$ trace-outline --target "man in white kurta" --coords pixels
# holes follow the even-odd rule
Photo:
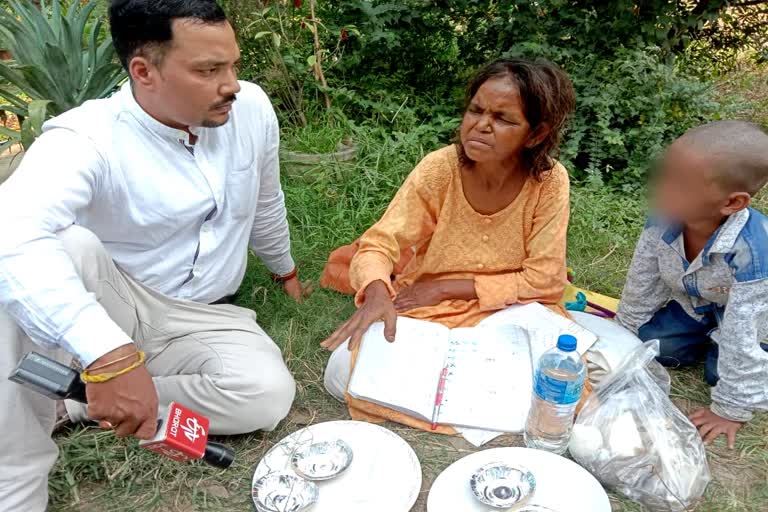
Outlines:
[[[259,86],[236,80],[239,52],[232,30],[213,1],[192,3],[195,10],[165,20],[173,27],[173,40],[159,56],[132,46],[120,47],[117,39],[134,29],[122,26],[127,13],[112,10],[113,36],[132,79],[109,99],[91,101],[46,123],[43,133],[27,153],[18,171],[0,188],[0,401],[4,409],[0,422],[0,511],[44,511],[47,501],[47,475],[58,453],[50,436],[57,404],[5,379],[24,353],[37,349],[67,362],[74,356],[83,367],[117,371],[136,361],[139,350],[146,354],[146,364],[104,384],[88,384],[89,405],[65,403],[71,420],[94,419],[123,436],[151,437],[159,404],[175,401],[210,418],[212,434],[236,434],[274,427],[289,413],[296,387],[277,346],[257,324],[255,312],[226,303],[242,283],[249,247],[295,297],[297,280],[278,165],[279,128],[272,106]],[[155,19],[168,15],[166,3],[149,1],[135,9],[165,8]]]

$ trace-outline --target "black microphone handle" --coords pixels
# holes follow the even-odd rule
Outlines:
[[[235,453],[234,450],[223,444],[216,442],[209,442],[207,444],[204,456],[201,458],[208,464],[222,469],[226,469],[230,467],[234,461],[235,457]]]
[[[86,388],[85,383],[81,380],[78,374],[78,378],[75,380],[70,388],[68,395],[69,399],[85,404],[87,404]]]

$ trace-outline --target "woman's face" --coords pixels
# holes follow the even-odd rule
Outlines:
[[[524,114],[524,109],[518,86],[508,77],[500,77],[486,80],[472,99],[461,124],[460,137],[466,155],[474,162],[500,162],[518,159],[530,140],[531,128]]]

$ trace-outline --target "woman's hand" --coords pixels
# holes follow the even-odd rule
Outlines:
[[[395,341],[397,314],[387,286],[383,281],[374,281],[365,290],[365,302],[352,317],[339,328],[327,339],[321,343],[321,347],[331,351],[343,344],[346,339],[350,338],[349,346],[350,351],[356,348],[360,343],[364,334],[373,323],[383,320],[385,325],[384,334],[389,343]]]
[[[459,300],[469,300],[476,299],[477,295],[474,284],[474,280],[468,279],[466,280],[442,280],[427,282],[417,282],[401,291],[398,295],[394,302],[395,308],[398,313],[403,313],[420,307],[424,307],[436,305],[443,301],[452,299]]]
[[[400,291],[394,302],[395,309],[399,313],[403,313],[417,308],[436,305],[446,299],[443,288],[440,281],[433,281],[431,282],[417,282],[410,286]]]

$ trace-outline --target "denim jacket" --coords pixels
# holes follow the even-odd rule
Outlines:
[[[714,313],[719,325],[709,336],[719,347],[718,373],[720,378],[713,390],[711,410],[722,417],[737,421],[748,421],[756,409],[768,410],[768,353],[761,346],[768,335],[768,217],[750,207],[732,215],[712,236],[699,256],[691,263],[686,258],[681,227],[649,220],[637,245],[619,308],[618,321],[635,333],[671,300],[678,302],[692,318],[699,320],[708,312]]]

